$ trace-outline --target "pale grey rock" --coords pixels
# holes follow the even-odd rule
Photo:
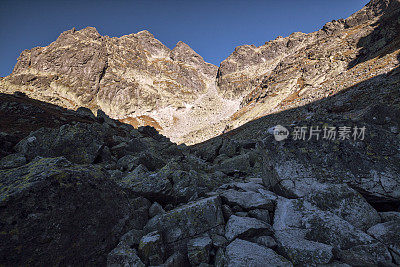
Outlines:
[[[244,217],[240,217],[232,215],[229,219],[226,225],[225,230],[225,236],[228,240],[232,241],[236,238],[250,238],[259,235],[265,235],[272,234],[271,226],[261,221],[254,218]]]
[[[370,264],[376,264],[377,260],[381,258],[386,258],[387,250],[383,244],[356,228],[346,221],[331,212],[321,210],[307,201],[300,199],[290,199],[279,198],[274,217],[274,222],[273,227],[276,239],[278,243],[278,250],[285,256],[293,262],[298,264],[306,262],[323,263],[328,263],[332,257],[332,248],[334,247],[342,251],[357,251],[357,247],[368,248],[363,251],[374,251],[374,257],[367,260],[371,260]],[[342,261],[351,264],[350,258],[343,256]],[[358,256],[362,257],[361,251]]]
[[[378,224],[368,229],[367,233],[375,238],[384,244],[395,254],[397,254],[396,258],[398,259],[400,256],[400,221],[398,220],[393,220],[387,222]]]
[[[311,241],[305,239],[300,235],[296,232],[292,233],[289,230],[284,232],[280,231],[275,232],[275,237],[277,241],[277,250],[280,254],[284,256],[296,265],[303,264],[325,264],[331,261],[333,257],[333,247],[322,243]]]
[[[335,214],[349,222],[354,226],[363,230],[367,229],[373,225],[380,222],[380,218],[378,212],[366,201],[362,195],[350,187],[346,184],[341,184],[321,183],[312,178],[296,178],[296,176],[290,177],[284,177],[277,178],[281,180],[273,187],[286,197],[300,197],[324,211],[329,211]],[[297,168],[297,170],[301,170],[301,168]]]
[[[204,235],[190,240],[187,244],[187,248],[189,261],[194,266],[198,265],[202,263],[208,263],[210,259],[210,250],[212,243],[211,239],[208,235]]]
[[[259,267],[268,265],[271,266],[293,266],[290,262],[270,249],[251,242],[239,239],[237,239],[230,243],[227,247],[225,253],[226,262],[226,266],[257,266]]]
[[[181,251],[182,253],[186,253],[186,247],[188,239],[193,238],[224,225],[224,220],[221,208],[221,202],[219,197],[212,197],[200,200],[176,208],[163,214],[161,214],[150,219],[145,227],[145,231],[149,232],[158,230],[161,234],[166,242],[169,250]]]
[[[241,192],[230,189],[222,193],[221,192],[221,197],[224,201],[230,205],[238,205],[244,208],[245,209],[265,209],[272,210],[274,207],[274,203],[270,200],[264,198],[261,194],[253,192]]]
[[[162,239],[161,235],[156,231],[149,233],[141,238],[139,245],[138,251],[141,258],[144,259],[146,264],[154,265],[158,265],[163,263],[164,261],[164,251]]]

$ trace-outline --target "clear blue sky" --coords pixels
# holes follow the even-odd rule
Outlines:
[[[73,27],[79,30],[87,26],[95,26],[100,34],[114,37],[137,32],[144,29],[148,30],[169,48],[173,48],[178,41],[182,41],[188,44],[208,62],[218,65],[223,60],[230,55],[236,46],[246,44],[254,44],[258,46],[279,36],[287,36],[296,31],[311,32],[320,29],[325,23],[334,19],[345,18],[363,7],[369,1],[365,0],[288,0],[262,1],[250,0],[244,1],[234,0],[230,1],[206,0],[198,1],[190,0],[182,1],[160,0],[125,1],[93,1],[83,0],[79,1],[9,0],[0,0],[0,77],[10,74],[20,53],[25,49],[29,49],[38,46],[46,46],[57,38],[60,33]]]

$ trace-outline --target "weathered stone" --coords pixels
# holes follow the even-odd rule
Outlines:
[[[146,168],[142,165],[139,165],[134,171],[128,174],[117,182],[121,187],[125,189],[134,194],[141,195],[146,197],[157,198],[163,198],[170,194],[171,189],[172,191],[172,186],[169,180],[148,172]]]
[[[400,220],[400,212],[397,212],[392,211],[388,212],[380,212],[379,214],[381,218],[382,222],[388,222],[394,220]]]
[[[222,204],[222,209],[223,215],[225,220],[228,220],[233,213],[231,209],[228,205],[224,204],[223,206]]]
[[[165,262],[162,266],[169,267],[178,267],[185,266],[189,263],[186,262],[188,261],[186,257],[179,252],[176,252],[170,256]]]
[[[25,164],[26,164],[27,160],[26,159],[23,155],[19,154],[10,154],[0,159],[0,170],[4,169],[8,169],[15,168],[19,167]]]
[[[145,267],[145,266],[137,254],[137,252],[135,249],[127,247],[117,247],[109,253],[107,259],[107,266],[111,267],[130,266],[141,267]]]
[[[249,211],[248,215],[251,217],[255,218],[269,224],[271,223],[270,215],[268,210],[258,209],[253,210]]]
[[[188,242],[187,247],[189,262],[193,265],[198,265],[202,263],[208,263],[210,259],[210,250],[212,242],[211,238],[207,235],[203,235],[203,236],[192,239]]]
[[[96,117],[90,109],[84,107],[80,107],[75,111],[79,114],[83,116],[88,117],[92,119],[95,119]]]
[[[275,240],[270,236],[261,236],[256,238],[256,243],[257,243],[266,247],[271,248],[273,249],[277,247],[277,244]]]
[[[353,247],[364,246],[374,251],[376,258],[385,257],[385,246],[336,215],[330,212],[322,211],[308,202],[301,199],[292,200],[279,198],[275,212],[273,228],[278,245],[278,250],[294,263],[299,264],[306,262],[309,263],[328,263],[332,257],[332,246],[343,251],[351,251]],[[342,262],[352,264],[348,257],[343,257]],[[376,264],[375,260],[370,264]]]
[[[118,245],[120,247],[128,247],[126,248],[138,247],[139,244],[142,237],[143,235],[144,237],[144,232],[141,230],[133,229],[131,230],[122,236]]]
[[[250,173],[253,162],[252,155],[249,153],[245,154],[244,154],[225,160],[219,164],[218,163],[217,169],[228,175],[236,173]]]
[[[139,243],[139,246],[138,251],[140,256],[144,261],[147,264],[154,265],[158,265],[164,262],[164,251],[162,239],[160,234],[156,231],[154,231],[142,237]]]
[[[117,168],[118,168],[122,171],[133,171],[136,167],[140,165],[139,159],[137,156],[131,155],[127,155],[120,158],[117,163]]]
[[[378,224],[368,229],[367,233],[383,243],[384,244],[394,253],[397,254],[397,258],[399,258],[400,256],[400,221],[398,220],[393,220],[387,222]]]
[[[376,244],[361,245],[352,247],[346,250],[341,250],[337,253],[340,260],[344,262],[348,263],[354,266],[369,266],[373,265],[378,266],[388,266],[392,264],[392,258],[390,253],[385,246],[375,243]]]
[[[103,145],[103,139],[105,135],[104,129],[98,124],[90,124],[78,123],[74,125],[64,125],[57,129],[50,129],[42,128],[33,132],[27,137],[22,140],[16,145],[15,149],[26,156],[28,160],[30,160],[37,156],[50,157],[64,156],[69,160],[75,163],[93,163],[98,155]]]
[[[293,266],[290,262],[281,256],[277,254],[271,249],[259,245],[254,243],[239,239],[236,239],[231,243],[227,246],[225,254],[226,260],[226,266],[259,266],[259,267],[268,265],[275,266]]]
[[[380,222],[380,218],[376,210],[356,191],[352,189],[346,184],[315,184],[308,189],[310,193],[306,194],[304,198],[324,211],[329,211],[335,214],[349,222],[356,227],[365,230],[374,225]]]
[[[319,208],[324,211],[329,211],[344,219],[360,229],[365,230],[377,223],[380,222],[380,217],[376,210],[366,201],[362,195],[345,184],[341,184],[319,183],[316,179],[308,178],[310,179],[295,180],[297,179],[286,180],[279,183],[279,191],[286,197],[301,197],[308,201]]]
[[[5,265],[24,265],[33,262],[38,265],[57,264],[75,265],[84,264],[105,264],[107,255],[116,245],[120,237],[131,227],[142,227],[136,217],[140,216],[131,205],[127,197],[112,180],[108,179],[105,171],[97,167],[88,165],[74,165],[62,158],[38,158],[19,168],[0,171],[0,205],[2,206],[0,220],[2,227],[2,233],[0,237],[0,257]],[[16,251],[16,246],[21,249]]]
[[[280,254],[284,256],[296,265],[303,264],[325,264],[330,262],[333,257],[333,247],[322,243],[306,240],[296,233],[292,233],[289,231],[285,232],[276,232],[275,237],[277,241],[277,250]]]
[[[225,235],[227,239],[231,241],[237,237],[242,238],[249,238],[257,235],[261,235],[272,234],[271,226],[261,221],[254,218],[243,217],[239,217],[234,215],[232,215],[229,219],[226,225],[225,231]]]
[[[230,205],[238,205],[246,209],[264,209],[273,210],[274,206],[273,202],[263,197],[261,194],[253,192],[242,192],[236,191],[231,189],[221,194],[221,198],[227,203]]]
[[[211,234],[212,243],[214,247],[225,247],[225,246],[228,242],[228,241],[224,236],[216,234]]]
[[[229,185],[233,187],[233,188],[237,190],[237,189],[249,192],[259,192],[259,189],[261,189],[265,190],[265,188],[262,184],[253,182],[235,182]]]
[[[219,197],[211,197],[191,203],[176,208],[163,214],[156,216],[149,220],[145,228],[147,232],[158,230],[161,234],[169,247],[175,247],[176,249],[185,253],[187,241],[187,239],[203,234],[224,224],[220,201]]]
[[[149,215],[151,218],[159,214],[161,214],[165,212],[161,205],[159,203],[155,202],[154,202],[149,209]]]

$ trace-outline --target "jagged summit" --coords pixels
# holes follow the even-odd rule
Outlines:
[[[129,122],[133,125],[153,125],[177,142],[196,143],[220,134],[228,129],[233,129],[247,122],[268,114],[300,106],[336,93],[360,81],[374,76],[376,72],[363,71],[373,64],[372,59],[377,58],[380,63],[375,69],[379,72],[388,72],[396,66],[396,49],[399,27],[395,17],[399,14],[399,1],[373,0],[360,10],[349,17],[328,22],[318,31],[309,34],[297,32],[287,37],[279,37],[260,46],[248,45],[239,46],[218,67],[205,62],[203,58],[184,42],[178,42],[172,50],[164,45],[146,30],[120,37],[101,36],[92,26],[78,31],[74,29],[62,33],[57,40],[45,48],[36,48],[24,51],[19,58],[12,74],[1,81],[0,85],[3,92],[22,91],[35,98],[55,103],[70,108],[85,106],[93,110],[100,108],[112,117]],[[200,129],[191,125],[197,120],[204,121],[209,120],[211,124]],[[383,60],[376,56],[386,49],[390,51]],[[228,106],[227,112],[222,112],[221,102]],[[201,106],[208,107],[199,112],[195,108]],[[351,68],[358,64],[360,69]]]
[[[172,51],[146,31],[119,37],[100,36],[93,28],[66,31],[49,46],[23,51],[11,76],[0,79],[0,89],[14,94],[0,94],[0,266],[48,265],[151,266],[400,266],[400,1],[374,1],[349,18],[328,23],[320,30],[311,34],[295,33],[285,38],[279,37],[259,47],[248,45],[238,47],[218,68],[206,62],[187,45],[180,41]],[[209,139],[192,146],[178,145],[157,131],[162,131],[175,140],[190,144]],[[74,110],[63,108],[87,105]],[[47,101],[33,100],[29,96]]]

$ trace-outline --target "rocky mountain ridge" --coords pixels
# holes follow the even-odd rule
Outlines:
[[[99,108],[110,116],[136,126],[149,125],[168,133],[170,137],[179,136],[202,126],[198,120],[194,123],[184,119],[186,116],[196,119],[192,113],[201,113],[204,108],[202,99],[214,99],[215,107],[207,115],[213,115],[217,118],[229,116],[235,109],[235,101],[225,101],[217,96],[215,81],[217,67],[207,63],[185,43],[179,42],[171,51],[147,31],[115,38],[100,35],[95,28],[90,27],[77,31],[73,29],[61,34],[57,40],[48,46],[25,50],[21,55],[11,75],[1,80],[1,92],[21,91],[34,98],[69,108],[88,107],[94,112]],[[181,132],[173,132],[178,127]]]
[[[294,53],[276,60],[277,64],[271,74],[258,76],[266,69],[256,50],[268,49],[269,45],[261,49],[244,46],[246,53],[234,55],[219,68],[218,87],[191,92],[191,97],[198,95],[197,103],[234,103],[239,112],[233,115],[228,111],[212,118],[212,128],[202,117],[207,118],[213,106],[207,106],[200,117],[184,123],[200,127],[180,139],[197,140],[216,135],[210,139],[192,146],[178,145],[150,126],[138,127],[111,118],[101,109],[94,114],[89,108],[65,109],[59,96],[52,100],[62,106],[32,99],[28,90],[43,86],[43,98],[48,92],[46,85],[53,76],[48,68],[55,60],[27,61],[12,75],[3,79],[1,86],[12,92],[21,88],[28,93],[0,94],[0,266],[33,265],[174,266],[400,266],[400,140],[399,1],[373,0],[362,10],[345,21],[329,23],[322,32],[310,34],[310,44]],[[61,47],[56,43],[61,70],[66,61],[65,77],[74,70],[82,77],[74,82],[93,88],[117,77],[108,68],[117,72],[117,58],[111,59],[104,73],[104,65],[95,65],[103,55],[98,47],[86,63],[75,61],[75,52],[63,54],[59,51],[120,42],[132,42],[124,37],[110,41],[89,28],[81,32],[66,33],[69,45],[78,36],[77,44]],[[169,54],[168,64],[183,71],[190,66],[208,66],[181,42],[173,57]],[[144,41],[158,60],[170,52],[145,31],[131,37],[138,46]],[[299,97],[272,105],[274,97],[287,94],[285,90],[304,90]],[[248,77],[240,82],[247,86],[247,79],[251,80],[254,95],[239,85],[228,87],[239,74]],[[276,124],[286,128],[290,134],[283,140],[276,140]],[[223,68],[239,66],[240,60],[255,59],[228,73]],[[365,128],[365,136],[353,136],[348,130]],[[326,139],[324,129],[333,130],[338,136]],[[206,71],[199,67],[191,75],[206,76]],[[143,84],[147,86],[152,74],[142,78]],[[30,77],[25,71],[28,65],[34,66]],[[295,133],[303,129],[305,136],[297,139]],[[260,73],[245,70],[252,64]],[[299,38],[300,34],[282,41],[285,47],[291,38]],[[98,70],[96,79],[85,79],[93,76],[93,69]],[[334,90],[324,92],[326,83]],[[112,44],[107,49],[125,47]],[[78,99],[89,101],[83,93]],[[227,85],[225,97],[220,90]],[[333,79],[321,84],[316,80]],[[37,73],[38,66],[47,72]],[[345,49],[356,48],[351,54]],[[45,47],[38,52],[47,54]]]
[[[100,36],[94,28],[66,31],[50,46],[23,51],[12,74],[0,80],[0,91],[5,92],[23,91],[31,97],[74,109],[84,105],[92,110],[101,109],[113,118],[122,120],[134,126],[151,125],[178,143],[194,144],[208,139],[265,115],[301,106],[326,97],[380,74],[389,72],[397,66],[397,59],[399,38],[397,17],[399,5],[398,1],[373,0],[362,9],[346,19],[329,22],[319,31],[307,34],[295,33],[285,38],[280,37],[261,46],[247,45],[237,47],[233,53],[217,67],[207,63],[186,44],[180,41],[172,51],[146,31],[115,38]],[[364,55],[375,56],[355,64]]]

